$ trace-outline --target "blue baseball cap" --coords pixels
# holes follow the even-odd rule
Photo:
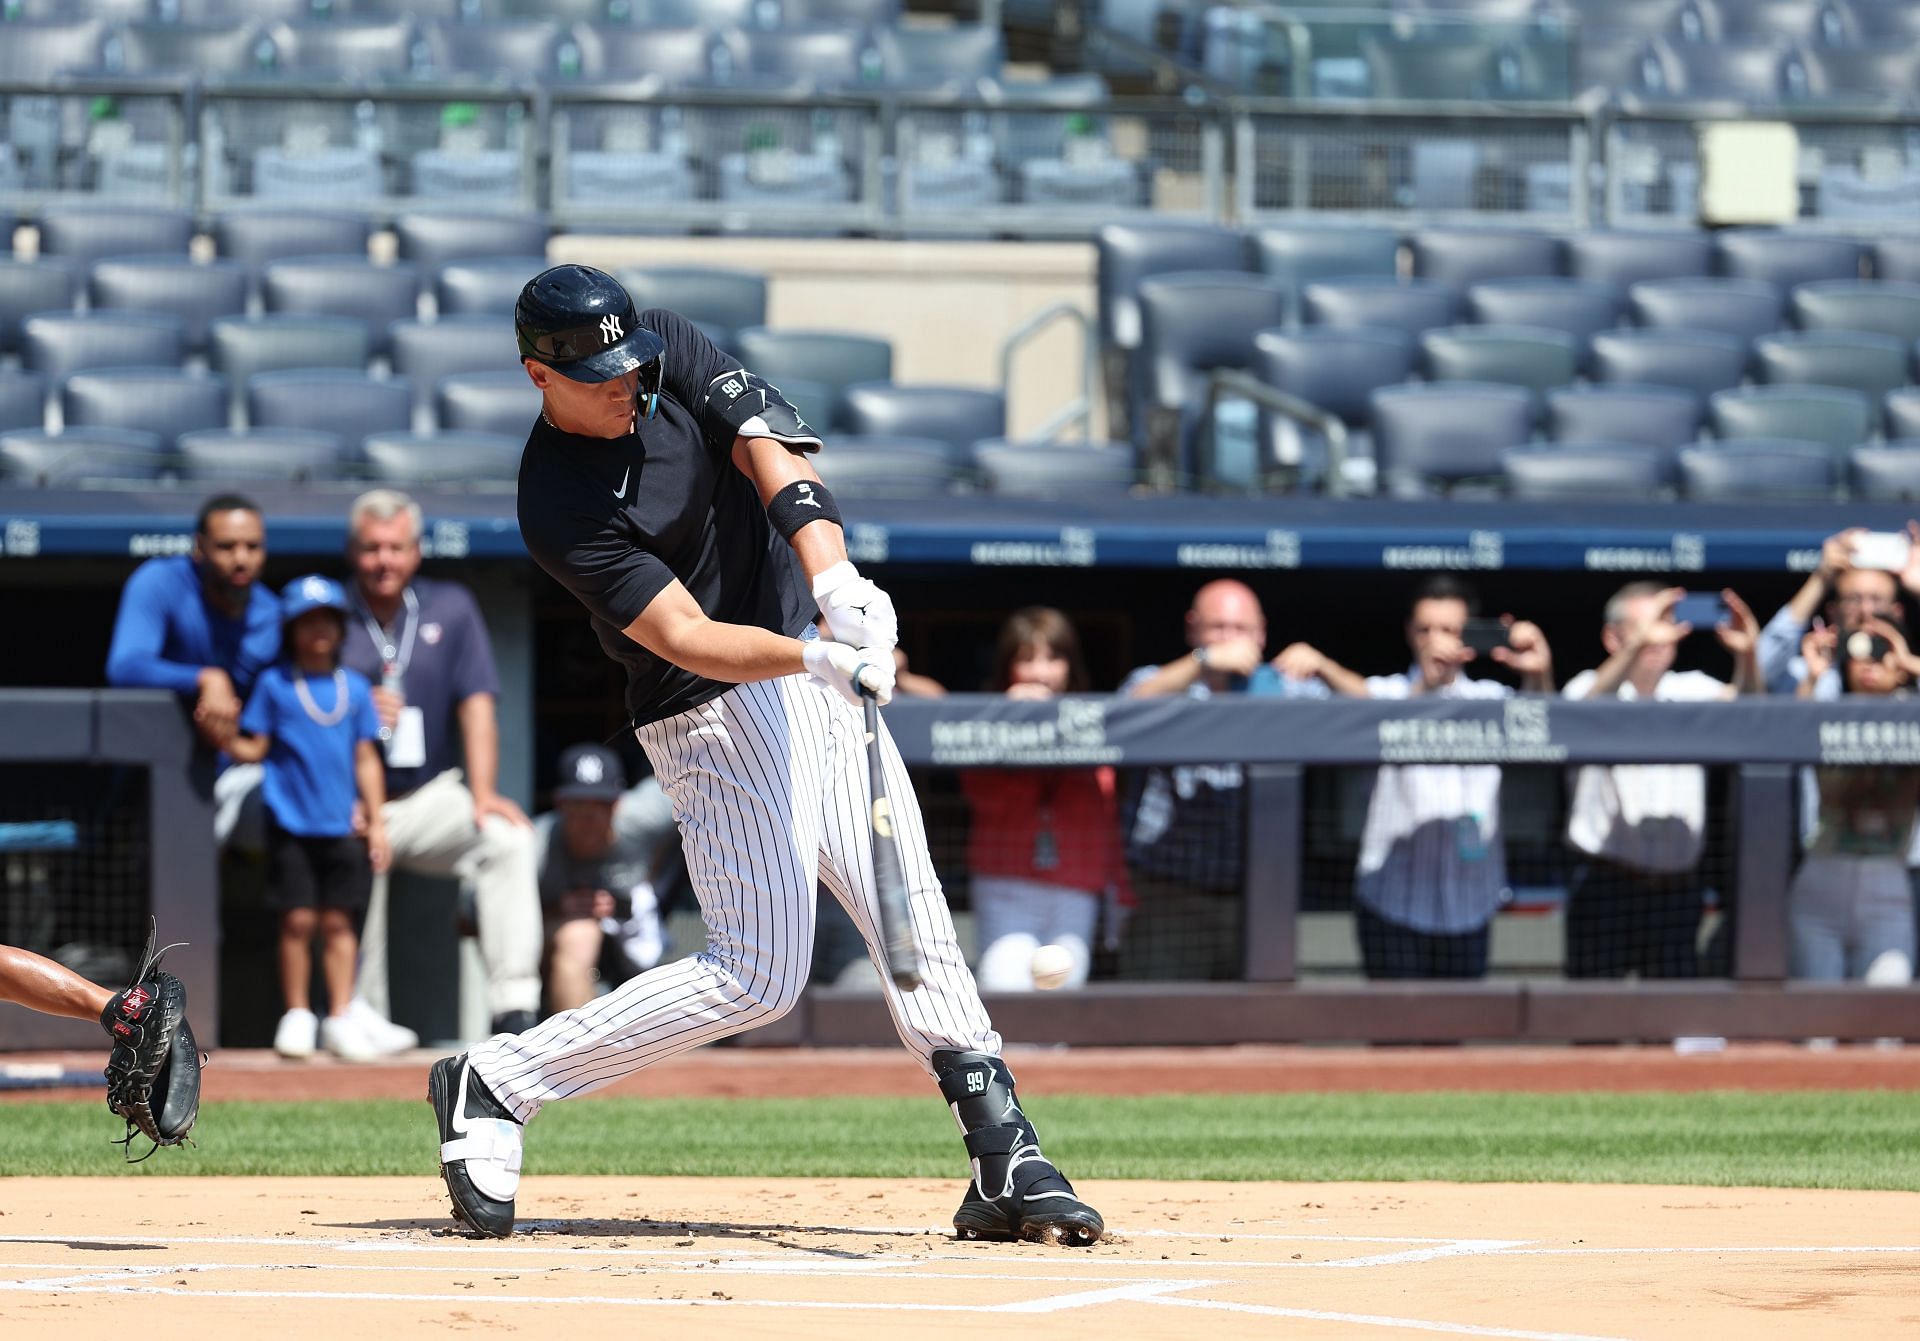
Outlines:
[[[315,609],[333,609],[345,617],[349,610],[346,593],[341,584],[333,579],[322,575],[312,574],[293,580],[282,591],[280,617],[283,625]]]

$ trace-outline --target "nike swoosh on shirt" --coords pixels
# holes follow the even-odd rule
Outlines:
[[[630,480],[631,467],[629,466],[623,477],[622,483],[616,493],[616,498],[623,500]]]

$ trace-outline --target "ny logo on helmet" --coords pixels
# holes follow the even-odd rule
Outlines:
[[[603,341],[609,344],[622,338],[624,334],[621,322],[618,316],[610,314],[604,317],[599,324]]]

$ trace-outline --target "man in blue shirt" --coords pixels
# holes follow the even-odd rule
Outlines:
[[[279,605],[275,595],[258,580],[266,558],[264,528],[259,507],[242,495],[222,493],[207,500],[199,511],[190,555],[151,558],[136,569],[123,588],[106,667],[107,682],[114,687],[168,689],[192,701],[195,730],[211,751],[223,751],[235,734],[242,706],[258,674],[278,657],[280,645]],[[227,768],[214,787],[217,802],[216,835],[224,845],[231,837],[241,807],[234,799],[258,785],[258,767],[242,764]]]

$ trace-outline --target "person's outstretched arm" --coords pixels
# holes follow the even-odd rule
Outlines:
[[[0,1001],[9,1001],[44,1014],[97,1022],[114,995],[111,990],[93,983],[52,960],[20,948],[0,944]]]

